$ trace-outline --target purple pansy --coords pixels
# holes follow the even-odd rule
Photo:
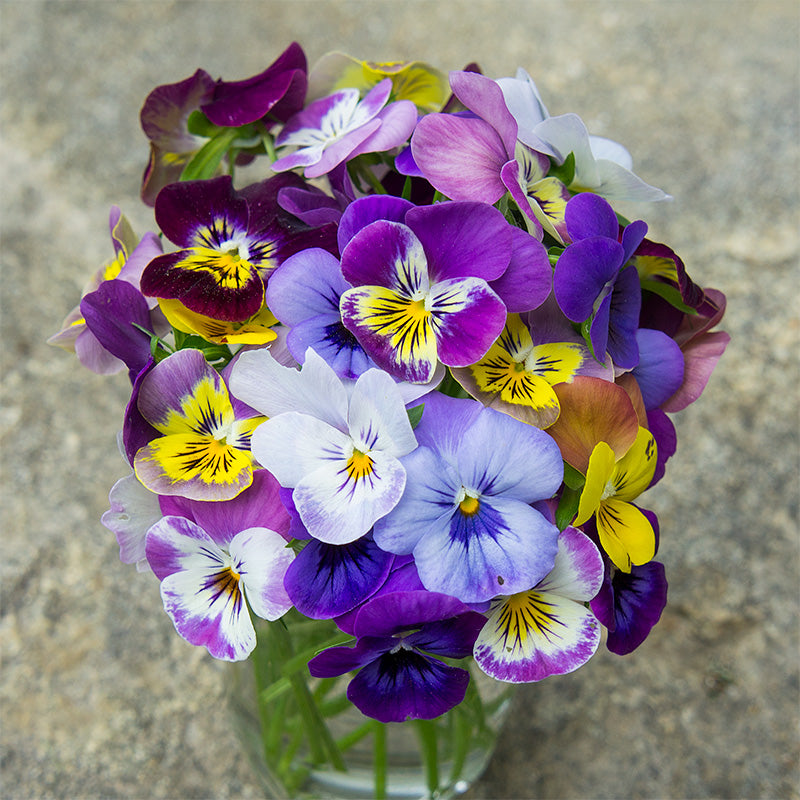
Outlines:
[[[388,151],[404,143],[413,130],[417,120],[417,112],[414,104],[406,100],[389,103],[392,86],[391,80],[387,78],[378,84],[361,100],[358,89],[345,89],[311,103],[288,120],[276,139],[275,146],[298,148],[293,152],[280,158],[272,164],[273,171],[280,172],[302,167],[307,178],[321,177],[341,163],[363,153]]]
[[[667,601],[667,584],[664,565],[654,560],[643,565],[633,566],[630,572],[617,571],[610,562],[606,564],[606,572],[602,588],[590,604],[591,609],[603,625],[608,628],[607,648],[618,655],[625,655],[636,649],[647,637],[659,619]]]
[[[420,446],[401,460],[409,476],[406,491],[394,510],[375,524],[374,537],[380,548],[399,554],[413,554],[421,580],[428,590],[446,593],[467,602],[477,602],[530,589],[552,569],[557,547],[558,529],[529,504],[551,497],[561,484],[564,466],[557,445],[545,432],[470,400],[459,400],[436,394],[427,397],[423,417],[415,432]],[[505,444],[497,449],[498,440]]]
[[[611,206],[599,196],[587,193],[575,196],[567,204],[565,219],[572,242],[559,257],[554,274],[554,294],[561,309],[570,320],[587,324],[589,341],[596,359],[603,360],[607,351],[618,368],[631,369],[637,365],[639,357],[636,335],[642,298],[637,269],[627,262],[644,237],[647,227],[643,221],[634,222],[624,228],[620,241],[618,220]]]
[[[488,283],[504,274],[512,255],[512,230],[499,211],[480,203],[443,203],[432,206],[407,208],[400,223],[394,219],[378,219],[355,231],[342,251],[341,268],[343,276],[353,287],[342,295],[340,307],[343,322],[378,366],[399,378],[417,383],[429,382],[439,361],[450,366],[465,366],[482,357],[502,330],[506,315],[506,307]],[[385,198],[365,198],[353,204],[353,216],[372,218],[372,211],[388,206]],[[403,213],[396,202],[391,214]],[[341,229],[348,223],[344,215],[340,228],[340,244],[342,239]]]
[[[306,247],[330,245],[329,236],[332,232],[329,228],[311,229],[291,218],[277,205],[276,195],[283,187],[303,185],[301,178],[291,174],[277,176],[236,191],[229,176],[201,181],[190,181],[167,186],[158,196],[155,210],[157,222],[166,236],[181,249],[156,258],[148,265],[142,277],[142,289],[146,295],[178,300],[189,310],[215,319],[241,321],[254,316],[263,305],[264,285],[270,272],[290,255]]]
[[[407,719],[432,719],[445,713],[463,700],[470,678],[466,670],[446,664],[439,658],[463,658],[471,654],[474,641],[486,619],[454,598],[434,592],[409,591],[383,594],[365,604],[356,616],[354,630],[357,641],[355,647],[336,647],[325,650],[309,661],[309,670],[314,677],[336,677],[354,670],[359,672],[348,684],[347,697],[363,713],[382,722],[401,722]]]

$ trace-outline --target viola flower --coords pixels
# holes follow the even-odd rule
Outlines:
[[[552,385],[573,380],[584,360],[584,348],[577,344],[565,342],[534,344],[530,331],[517,314],[509,314],[503,332],[485,355],[469,367],[452,369],[454,377],[470,394],[486,406],[503,412],[519,420],[543,429],[554,423],[560,412],[560,405]]]
[[[607,351],[617,368],[630,369],[637,365],[639,357],[635,334],[638,326],[641,303],[641,292],[637,270],[626,263],[644,237],[647,227],[644,222],[638,221],[626,226],[618,242],[619,224],[611,206],[595,194],[581,194],[572,198],[567,205],[565,219],[572,242],[561,254],[556,265],[553,279],[555,297],[564,314],[574,322],[586,323],[588,328],[587,340],[596,359],[603,360]]]
[[[607,649],[618,655],[626,655],[636,649],[647,637],[660,618],[667,601],[667,584],[664,565],[655,560],[639,566],[632,566],[630,572],[616,570],[612,565],[607,564],[603,585],[589,605],[601,623],[608,628]]]
[[[606,442],[601,441],[595,447],[590,457],[575,523],[578,527],[594,516],[601,546],[617,568],[629,573],[633,565],[643,565],[655,556],[655,532],[646,515],[631,502],[651,484],[656,466],[656,447],[654,437],[647,429],[640,427],[634,443],[620,459]]]
[[[309,670],[314,677],[337,677],[354,670],[359,672],[348,684],[347,697],[363,714],[383,722],[402,722],[408,719],[434,719],[463,701],[469,681],[469,672],[446,663],[440,658],[463,658],[471,654],[474,640],[486,619],[454,598],[428,591],[403,591],[384,594],[366,603],[355,618],[356,647],[339,646],[324,650],[309,661]]]
[[[595,653],[600,641],[601,627],[593,613],[584,606],[599,592],[603,581],[604,569],[602,557],[593,542],[583,533],[573,528],[566,528],[559,536],[554,566],[547,576],[530,590],[494,599],[487,620],[475,643],[474,652],[476,663],[488,675],[498,680],[514,683],[539,681],[549,676],[569,673],[581,666]]]
[[[117,206],[112,206],[109,217],[109,229],[115,257],[100,268],[82,290],[82,298],[89,296],[107,281],[118,280],[127,282],[139,292],[141,274],[149,261],[162,253],[161,242],[155,234],[148,232],[139,240],[127,219]],[[99,374],[113,374],[124,369],[126,365],[124,361],[111,353],[99,342],[96,336],[86,324],[86,320],[78,304],[65,318],[60,331],[49,338],[47,343],[75,352],[80,362],[90,370]],[[156,316],[150,315],[146,326],[164,327],[159,323],[160,313]],[[155,301],[146,301],[148,313],[156,306]]]
[[[303,183],[296,175],[281,175],[236,191],[229,176],[200,181],[191,181],[168,185],[158,196],[155,209],[156,219],[164,234],[181,249],[156,258],[147,266],[142,277],[142,289],[145,294],[178,301],[191,312],[224,321],[249,321],[262,310],[265,283],[270,272],[288,256],[305,247],[327,244],[330,228],[313,230],[287,217],[277,204],[276,197],[281,188]]]
[[[649,411],[659,407],[679,389],[683,382],[684,374],[684,357],[678,344],[670,337],[658,330],[640,328],[636,333],[636,339],[639,352],[639,364],[631,371],[641,391],[645,409]]]
[[[529,231],[541,240],[543,228],[559,242],[563,241],[564,225],[563,218],[564,208],[570,194],[558,179],[547,176],[551,163],[544,154],[536,152],[518,140],[518,126],[507,107],[501,90],[496,82],[478,73],[466,72],[450,72],[450,82],[454,93],[473,115],[443,114],[429,114],[420,120],[412,136],[411,147],[415,163],[432,185],[453,200],[462,201],[472,200],[493,204],[509,192],[527,219]]]
[[[286,525],[286,513],[278,500],[277,483],[262,469],[251,487],[234,500],[223,503],[186,502],[187,516],[168,515],[153,525],[146,534],[146,556],[151,568],[161,582],[161,594],[165,609],[179,634],[191,644],[206,647],[215,658],[231,661],[245,660],[255,647],[256,639],[248,609],[261,619],[276,620],[293,606],[283,586],[285,573],[295,556],[283,536],[264,522],[273,519],[280,525]]]
[[[213,96],[200,107],[211,123],[218,126],[239,127],[262,119],[269,115],[268,122],[285,121],[303,107],[307,85],[307,61],[301,46],[293,41],[269,67],[259,74],[240,81],[218,81],[214,87]]]
[[[366,534],[378,518],[388,513],[398,502],[406,485],[406,473],[399,459],[417,446],[400,391],[390,376],[376,369],[368,370],[348,389],[316,352],[308,349],[301,371],[279,365],[265,349],[242,353],[232,368],[232,385],[237,397],[270,418],[258,427],[253,438],[253,452],[258,461],[277,477],[283,487],[293,489],[292,500],[309,535],[329,544],[348,544]]]
[[[250,439],[253,431],[264,419],[240,403],[234,404],[223,379],[207,362],[199,350],[188,349],[176,352],[154,366],[144,377],[138,392],[138,409],[142,416],[160,435],[135,452],[134,465],[137,478],[150,490],[162,495],[178,495],[195,500],[230,500],[250,485],[253,479],[253,460],[250,450]]]
[[[374,365],[354,336],[343,324],[339,310],[341,297],[351,286],[342,276],[338,260],[328,252],[319,248],[309,248],[290,257],[271,275],[266,294],[267,304],[280,322],[290,327],[286,344],[296,360],[301,363],[308,348],[312,349],[326,361],[340,378],[355,379]]]
[[[466,366],[483,356],[500,333],[505,322],[506,307],[487,282],[500,278],[509,265],[512,249],[512,230],[498,210],[480,203],[443,203],[432,206],[409,208],[402,222],[377,220],[356,231],[342,252],[341,267],[343,278],[354,287],[343,293],[339,307],[345,327],[350,330],[370,357],[383,369],[402,379],[421,384],[430,380],[439,361],[448,366]],[[366,210],[384,201],[365,198],[357,203]]]
[[[459,400],[434,393],[427,398],[423,418],[415,430],[420,446],[401,460],[409,476],[406,491],[394,510],[375,524],[374,537],[380,548],[400,555],[412,553],[423,584],[429,591],[442,592],[470,603],[488,600],[502,592],[511,594],[530,589],[552,569],[559,530],[530,504],[551,497],[562,483],[563,465],[559,449],[546,433],[471,400]]]
[[[423,112],[439,111],[446,100],[449,89],[445,75],[427,63],[419,61],[403,62],[382,62],[360,61],[341,52],[332,52],[325,55],[314,65],[309,74],[309,86],[308,99],[316,99],[349,87],[358,89],[363,95],[384,79],[389,78],[392,82],[392,100],[410,100]]]
[[[190,115],[213,98],[215,80],[205,71],[199,68],[192,76],[180,82],[158,86],[146,98],[140,114],[141,127],[150,141],[150,158],[142,179],[141,196],[144,203],[150,206],[154,204],[159,191],[165,186],[178,181],[184,168],[208,140],[189,132],[187,123]]]
[[[379,82],[361,101],[357,89],[344,89],[326,97],[314,101],[287,121],[275,141],[276,147],[297,147],[295,151],[276,160],[271,166],[273,171],[280,172],[302,167],[307,178],[316,178],[328,173],[339,164],[363,153],[388,151],[404,143],[413,130],[417,120],[417,112],[413,103],[405,100],[388,103],[393,85],[390,79]]]

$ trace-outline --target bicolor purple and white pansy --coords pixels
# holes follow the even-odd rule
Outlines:
[[[276,147],[295,147],[294,151],[276,160],[272,165],[272,171],[280,172],[303,167],[305,177],[316,178],[326,174],[345,160],[350,160],[363,153],[384,152],[403,144],[411,133],[417,121],[417,110],[413,103],[407,100],[389,102],[392,89],[392,80],[387,78],[376,85],[361,99],[358,89],[348,88],[314,101],[289,119],[275,140]]]
[[[400,390],[389,375],[377,369],[366,370],[355,383],[344,384],[321,357],[309,348],[301,371],[281,366],[265,349],[243,353],[232,368],[232,384],[237,397],[270,418],[254,432],[252,445],[255,458],[277,477],[282,486],[293,489],[293,502],[302,521],[311,536],[329,544],[346,544],[360,538],[399,502],[406,484],[406,472],[399,459],[417,446]]]
[[[179,634],[191,644],[206,647],[211,655],[222,660],[237,661],[246,659],[255,647],[256,637],[248,609],[265,620],[277,620],[293,606],[284,587],[284,576],[295,555],[281,534],[264,523],[284,527],[287,515],[280,503],[275,479],[262,469],[249,490],[225,505],[190,501],[186,503],[187,516],[169,515],[154,524],[147,532],[145,547],[148,563],[161,582],[162,601]]]
[[[485,673],[498,680],[515,683],[539,681],[548,676],[569,673],[584,664],[595,652],[600,642],[601,625],[585,604],[596,596],[602,585],[604,571],[603,560],[595,544],[579,530],[567,527],[559,536],[554,568],[530,590],[496,598],[490,608],[487,621],[475,643],[474,654],[476,662]]]
[[[404,495],[392,512],[375,523],[374,536],[379,547],[399,555],[412,553],[423,585],[431,591],[445,593],[471,603],[489,600],[502,592],[513,593],[528,590],[552,569],[557,547],[558,529],[530,504],[552,497],[563,478],[563,463],[557,446],[547,433],[473,401],[456,399],[434,393],[426,399],[425,411],[416,432],[420,446],[401,460],[410,478]]]

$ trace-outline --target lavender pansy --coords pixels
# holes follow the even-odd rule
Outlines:
[[[470,400],[457,400],[440,394],[428,397],[422,420],[416,431],[420,446],[402,460],[410,479],[405,494],[392,512],[375,524],[374,537],[380,548],[399,554],[413,554],[422,582],[429,591],[448,593],[466,602],[482,602],[503,593],[525,591],[542,579],[553,566],[558,530],[529,504],[551,497],[561,483],[564,467],[556,443],[540,430]],[[500,452],[494,445],[498,440],[506,443]]]

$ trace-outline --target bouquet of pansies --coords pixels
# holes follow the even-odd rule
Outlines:
[[[670,416],[698,398],[729,338],[714,329],[725,309],[724,294],[695,285],[672,248],[647,238],[647,225],[616,214],[614,202],[669,199],[633,173],[630,155],[620,144],[591,135],[575,113],[551,117],[528,73],[494,80],[472,65],[446,76],[422,62],[367,63],[333,52],[308,71],[303,50],[294,43],[265,72],[243,81],[214,80],[204,71],[152,91],[140,113],[151,151],[141,190],[161,232],[137,237],[116,206],[109,217],[114,259],[100,270],[52,343],[74,349],[83,365],[100,374],[127,369],[132,386],[119,443],[132,471],[113,486],[103,524],[117,535],[122,561],[156,574],[165,608],[180,636],[221,660],[245,660],[258,645],[252,615],[286,629],[288,618],[336,621],[334,645],[308,653],[300,667],[321,680],[351,674],[346,697],[365,715],[383,722],[436,718],[464,701],[470,679],[469,660],[496,681],[520,684],[574,671],[594,654],[603,636],[612,653],[629,654],[647,637],[667,603],[656,515],[639,505],[641,495],[661,478],[677,443]]]

